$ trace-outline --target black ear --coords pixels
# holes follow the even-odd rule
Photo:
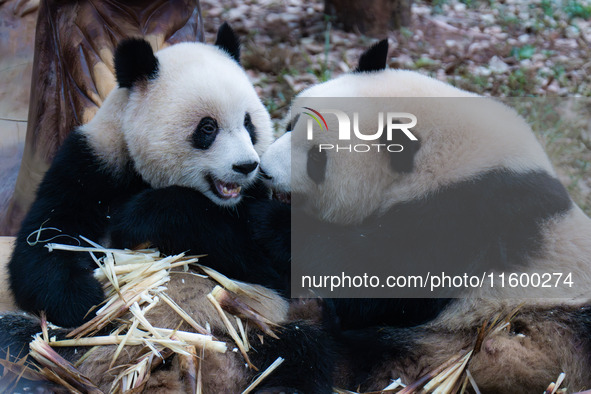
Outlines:
[[[387,148],[385,151],[389,156],[390,166],[393,171],[399,173],[410,173],[414,168],[414,159],[416,154],[420,148],[421,145],[420,140],[410,140],[402,130],[393,130],[392,139],[387,141],[387,134],[385,128],[379,141],[387,146],[392,145],[397,145],[402,146],[402,151],[398,146],[393,146],[390,152]]]
[[[114,58],[116,77],[117,81],[120,87],[126,88],[130,88],[139,81],[151,79],[155,78],[158,74],[158,61],[154,54],[151,46],[146,40],[139,38],[132,38],[122,41],[117,47]]]
[[[368,72],[384,70],[386,67],[388,52],[388,41],[389,40],[385,39],[373,45],[362,54],[355,72]]]
[[[218,30],[215,45],[224,50],[235,60],[240,64],[240,41],[238,37],[234,31],[227,22],[224,22]]]

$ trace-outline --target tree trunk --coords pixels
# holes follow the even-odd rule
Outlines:
[[[145,37],[156,50],[174,43],[184,41],[203,41],[203,29],[198,0],[41,0],[36,28],[34,61],[24,153],[14,192],[5,215],[0,222],[0,234],[9,235],[15,234],[34,199],[37,187],[55,154],[69,132],[75,127],[88,122],[94,115],[107,95],[116,85],[113,66],[113,56],[117,43],[127,37]]]
[[[370,0],[366,1],[350,0],[325,0],[325,13],[336,17],[337,23],[341,23],[346,31],[356,31],[362,34],[378,36],[386,36],[390,30],[397,29],[403,26],[410,26],[411,22],[411,12],[412,0]]]

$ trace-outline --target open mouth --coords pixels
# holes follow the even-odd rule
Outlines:
[[[228,200],[240,197],[242,187],[236,183],[228,182],[224,182],[220,180],[214,178],[208,175],[208,182],[209,180],[211,190],[219,197],[223,199]]]
[[[274,199],[287,204],[291,204],[291,193],[287,192],[281,192],[274,190],[273,191],[273,199]]]

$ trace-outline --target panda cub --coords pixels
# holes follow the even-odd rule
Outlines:
[[[20,308],[31,312],[46,311],[48,320],[59,326],[70,327],[81,324],[90,308],[103,300],[103,290],[93,276],[94,263],[90,256],[49,250],[43,246],[48,241],[77,245],[82,244],[79,235],[117,248],[131,248],[150,243],[166,254],[185,252],[208,255],[202,262],[231,277],[278,288],[276,276],[263,256],[250,240],[244,206],[247,199],[268,197],[256,182],[260,156],[272,141],[270,118],[239,62],[239,40],[228,24],[219,28],[215,46],[198,43],[180,43],[154,53],[149,43],[141,39],[130,39],[117,46],[114,62],[118,87],[112,91],[92,121],[71,132],[60,149],[39,187],[35,201],[22,224],[9,265],[10,287]]]
[[[387,41],[382,41],[364,53],[356,71],[304,90],[298,98],[320,98],[329,109],[330,99],[342,97],[383,97],[416,98],[408,108],[395,108],[415,114],[419,121],[412,130],[417,140],[403,139],[403,152],[371,154],[319,150],[317,144],[338,145],[336,116],[325,116],[326,128],[309,140],[304,115],[295,120],[293,127],[267,150],[261,160],[261,172],[269,186],[277,188],[277,195],[293,194],[292,220],[304,218],[326,232],[292,234],[292,259],[324,267],[337,259],[349,264],[348,268],[364,271],[359,262],[374,260],[385,266],[432,267],[432,271],[460,263],[466,271],[492,267],[526,273],[560,272],[572,275],[576,289],[565,296],[563,290],[501,287],[477,289],[456,299],[332,299],[342,330],[338,336],[344,366],[334,386],[367,391],[381,390],[399,376],[408,385],[454,356],[459,350],[471,348],[483,323],[519,310],[508,329],[488,336],[470,362],[469,369],[482,392],[541,392],[564,371],[568,390],[591,389],[591,254],[591,221],[571,200],[528,125],[515,111],[494,100],[484,98],[411,71],[386,69]],[[472,112],[468,108],[432,104],[435,97],[475,100],[488,111]],[[268,222],[289,213],[289,204],[267,211]],[[397,253],[384,257],[378,252],[386,246]],[[363,130],[376,130],[375,124],[367,122],[358,127]],[[352,136],[349,143],[367,143]],[[371,110],[387,112],[392,108],[375,108]]]

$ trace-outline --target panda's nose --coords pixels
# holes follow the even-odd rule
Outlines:
[[[232,167],[234,171],[247,175],[253,171],[258,167],[258,162],[256,161],[252,161],[254,162],[250,162],[235,164]]]

